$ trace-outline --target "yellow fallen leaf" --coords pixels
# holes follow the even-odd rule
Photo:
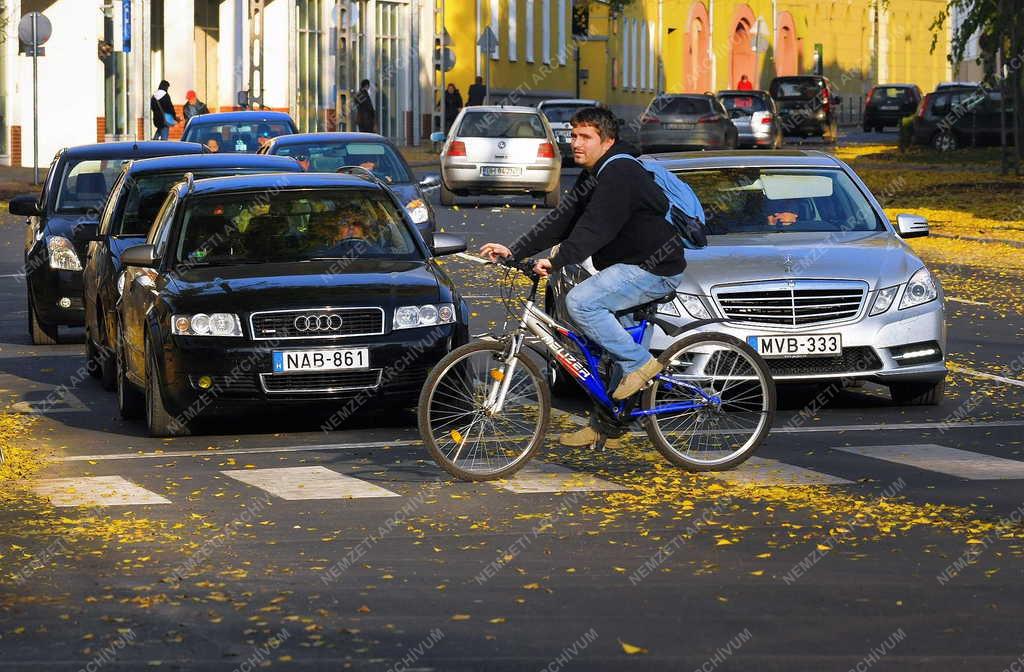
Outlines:
[[[489,623],[494,624],[501,624],[506,622],[506,618],[502,617],[498,617],[489,620]]]
[[[760,576],[764,574],[764,570],[755,570],[750,572],[750,575],[756,576]]]
[[[538,583],[530,583],[528,584],[522,585],[523,589],[530,590],[536,590],[540,588],[540,584]]]
[[[631,655],[644,654],[648,653],[648,649],[630,644],[623,641],[624,640],[619,639],[618,641],[620,644],[622,649],[626,654]]]
[[[471,619],[471,615],[465,614],[454,614],[450,620],[453,621],[465,621]]]
[[[456,430],[451,430],[450,434],[454,442],[461,443],[463,439],[461,433]]]
[[[720,539],[716,542],[716,546],[730,545],[734,543],[727,539],[722,538],[724,539]]]
[[[770,552],[766,552],[766,553],[759,554],[755,557],[759,559],[765,559],[770,558],[772,554]]]
[[[817,550],[826,552],[831,550],[833,549],[829,546],[821,544],[817,544]]]

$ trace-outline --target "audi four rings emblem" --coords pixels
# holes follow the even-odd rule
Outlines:
[[[295,318],[293,323],[296,330],[303,333],[336,331],[341,328],[343,321],[341,316],[337,314],[312,314],[310,315],[301,315]]]

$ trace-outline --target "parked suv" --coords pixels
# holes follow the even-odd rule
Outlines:
[[[872,129],[878,132],[882,131],[885,126],[899,126],[901,119],[913,115],[921,101],[922,97],[921,90],[914,84],[884,84],[872,87],[867,96],[865,104],[863,119],[863,129],[866,133]]]
[[[738,143],[738,131],[722,103],[713,94],[687,94],[659,96],[652,100],[641,116],[638,138],[642,151],[646,153],[690,149],[712,149],[735,148]]]
[[[967,146],[1000,145],[1000,121],[1001,93],[980,87],[963,86],[965,87],[947,86],[926,95],[920,105],[913,124],[913,140],[915,144],[929,144],[939,151],[948,151]],[[1013,142],[1013,111],[1011,102],[1007,101],[1005,116],[1008,142]]]
[[[837,93],[835,87],[827,77],[815,75],[774,77],[768,90],[776,102],[782,122],[783,133],[788,136],[820,137],[827,142],[834,142],[838,135],[837,108],[841,103],[841,97]]]

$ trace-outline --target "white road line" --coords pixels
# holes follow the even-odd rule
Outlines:
[[[164,451],[123,453],[75,455],[54,458],[55,462],[101,461],[143,459],[169,459],[191,457],[216,457],[225,455],[260,454],[354,450],[370,448],[422,446],[420,439],[399,440],[367,442],[236,448],[205,450]],[[1024,421],[981,421],[977,422],[937,422],[923,423],[822,426],[806,427],[781,427],[772,429],[772,434],[831,433],[921,430],[925,431],[965,429],[969,430],[1024,427]],[[634,436],[644,436],[645,432],[633,432]]]
[[[852,484],[849,480],[801,467],[765,458],[752,457],[735,469],[722,472],[711,472],[711,476],[734,485],[793,487],[819,485],[841,485]]]
[[[962,373],[976,377],[993,380],[1007,384],[1024,387],[1024,381],[987,373],[975,370],[951,363],[947,363],[948,368],[953,371]]]
[[[945,300],[969,305],[980,306],[989,306],[992,304],[985,302],[979,302],[960,298],[947,296],[946,295]]]
[[[935,444],[917,444],[913,445],[889,445],[841,447],[832,447],[836,450],[877,459],[970,480],[993,480],[1024,479],[1024,461],[1013,460],[974,452],[961,450]]]
[[[37,401],[20,401],[11,405],[10,410],[16,413],[51,415],[59,413],[88,412],[90,409],[73,393],[69,390],[60,390],[55,387],[45,399]]]
[[[363,480],[343,475],[321,466],[278,468],[244,470],[220,471],[226,476],[261,489],[284,500],[337,499],[348,499],[378,497],[397,497],[401,495]]]
[[[511,479],[495,482],[498,486],[505,490],[518,494],[625,490],[624,486],[584,473],[575,471],[561,466],[543,463],[531,463],[518,472]]]
[[[21,273],[18,273],[14,274],[0,274],[0,278],[24,278],[25,274]]]
[[[85,477],[61,478],[39,480],[32,485],[32,489],[39,495],[50,499],[54,507],[84,507],[107,506],[163,504],[171,504],[170,500],[137,485],[119,476]]]

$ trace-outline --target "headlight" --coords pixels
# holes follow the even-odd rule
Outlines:
[[[419,306],[405,306],[396,308],[393,327],[395,330],[451,323],[455,322],[455,310],[453,304],[441,304],[435,305],[430,304]]]
[[[936,299],[938,291],[935,281],[927,268],[923,267],[916,272],[911,277],[905,289],[898,309],[903,309],[923,304]]]
[[[176,335],[195,336],[242,337],[242,332],[240,320],[236,314],[224,313],[213,313],[209,314],[199,313],[191,315],[178,314],[172,316],[172,333]]]
[[[47,243],[47,247],[49,255],[49,265],[51,269],[75,271],[81,271],[82,267],[72,244],[68,239],[60,236],[53,236],[48,239]]]
[[[422,199],[417,198],[407,203],[405,207],[414,223],[419,224],[425,222],[429,219],[429,212],[426,205]]]
[[[898,292],[899,287],[898,285],[879,290],[872,307],[870,314],[872,316],[886,312],[891,306]]]
[[[679,293],[677,296],[687,313],[692,317],[696,319],[713,319],[709,311],[708,311],[700,297],[693,295]]]

